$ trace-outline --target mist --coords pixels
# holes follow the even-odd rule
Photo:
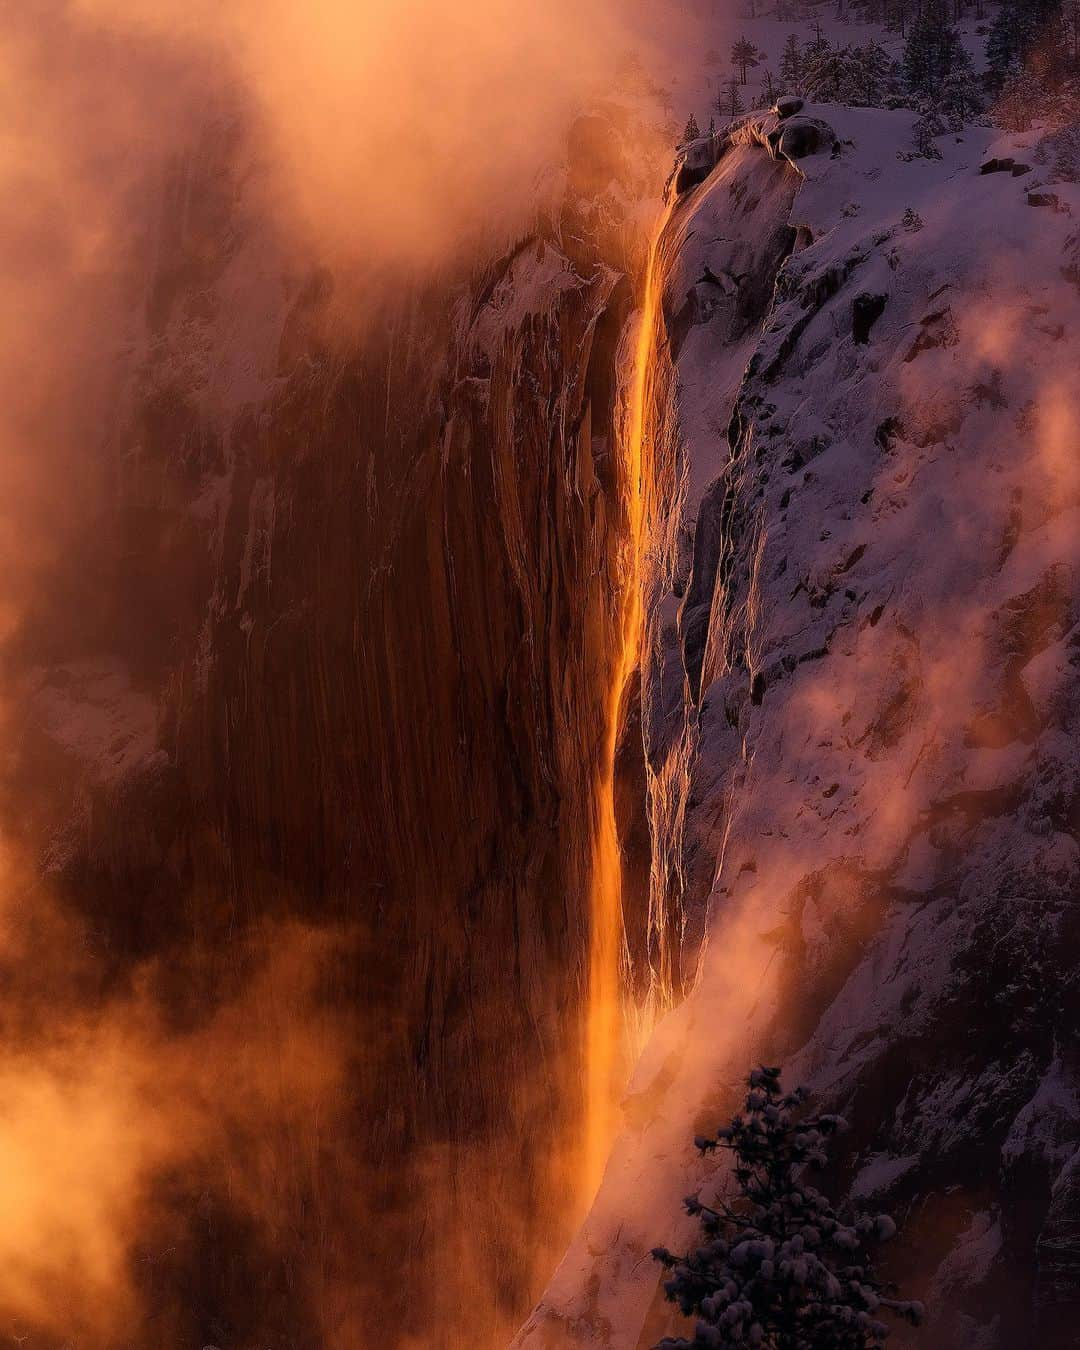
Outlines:
[[[515,231],[535,208],[540,176],[557,164],[569,119],[606,80],[634,35],[623,7],[606,0],[521,6],[506,0],[472,0],[464,5],[369,3],[324,0],[300,8],[280,0],[268,4],[122,0],[77,0],[64,17],[81,35],[105,33],[128,54],[141,48],[168,55],[247,104],[269,208],[325,253],[410,267],[442,260],[488,236]]]
[[[204,401],[205,423],[189,434],[226,440],[238,411],[282,378],[273,320],[327,267],[350,303],[363,308],[443,271],[460,273],[524,234],[561,191],[567,129],[592,99],[605,95],[619,59],[652,40],[624,6],[597,0],[398,4],[34,0],[0,17],[0,173],[7,207],[0,229],[0,296],[10,320],[0,341],[0,392],[7,412],[0,454],[0,826],[4,855],[0,964],[8,984],[0,1033],[0,1160],[8,1208],[0,1238],[0,1320],[14,1332],[112,1346],[152,1318],[163,1346],[181,1343],[159,1283],[225,1279],[239,1249],[271,1276],[250,1301],[298,1308],[329,1345],[357,1346],[367,1329],[321,1224],[371,1236],[370,1195],[382,1182],[348,1159],[328,1173],[321,1149],[355,1107],[348,1085],[357,1065],[375,1081],[387,1051],[328,1005],[326,975],[358,961],[358,930],[337,912],[296,920],[287,886],[258,872],[224,903],[197,874],[226,833],[218,818],[205,825],[190,863],[160,885],[148,865],[133,898],[114,859],[72,880],[69,860],[131,808],[121,779],[96,765],[85,784],[42,734],[42,693],[62,681],[105,688],[111,703],[79,708],[71,734],[123,761],[130,750],[122,720],[135,707],[147,746],[170,746],[168,714],[185,695],[173,670],[202,556],[162,524],[161,507],[185,464],[154,465],[154,427],[132,420],[131,409],[175,394],[152,386],[159,370],[187,372]],[[196,321],[167,332],[173,285],[208,290],[230,266],[241,241],[256,259],[208,356]],[[491,1302],[492,1272],[462,1269],[469,1234],[454,1230],[436,1272],[440,1285],[466,1281],[473,1299]],[[180,810],[175,767],[155,748],[140,786],[164,821]],[[217,198],[200,208],[186,194],[192,155],[211,160]],[[445,1186],[445,1149],[437,1143],[415,1162],[415,1185]],[[491,1192],[514,1243],[529,1241],[518,1198]],[[355,1194],[318,1196],[324,1176],[356,1180]],[[117,530],[119,483],[138,528]],[[153,840],[138,838],[131,852],[153,858]],[[314,1253],[309,1269],[290,1264],[299,1248]],[[226,237],[224,261],[214,253],[216,228]],[[191,1209],[202,1236],[183,1236]],[[449,1225],[456,1201],[438,1197]],[[119,647],[129,669],[107,663]]]

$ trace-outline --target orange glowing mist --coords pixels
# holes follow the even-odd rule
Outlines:
[[[622,861],[616,823],[614,785],[616,752],[624,692],[631,674],[638,666],[643,623],[641,578],[646,511],[644,479],[649,404],[655,376],[656,332],[663,287],[658,265],[660,243],[675,203],[665,203],[648,248],[639,323],[628,372],[626,406],[619,436],[625,479],[626,530],[619,642],[605,709],[605,738],[597,788],[597,822],[593,850],[589,903],[590,936],[585,1058],[586,1092],[582,1185],[586,1202],[590,1202],[600,1183],[616,1127],[621,1082],[623,1013],[620,968],[625,943],[622,901]]]

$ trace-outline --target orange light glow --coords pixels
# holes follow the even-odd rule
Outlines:
[[[662,211],[648,248],[643,296],[626,387],[626,406],[619,437],[625,483],[626,532],[620,639],[605,710],[606,734],[597,795],[597,821],[590,889],[589,985],[586,1024],[586,1113],[582,1187],[587,1202],[598,1188],[616,1128],[623,1061],[623,1004],[620,970],[625,942],[622,905],[622,860],[616,825],[614,787],[615,759],[624,693],[629,679],[639,662],[643,622],[641,586],[646,510],[645,480],[650,401],[655,372],[657,324],[662,296],[662,280],[658,263],[659,245],[674,206],[669,201]]]

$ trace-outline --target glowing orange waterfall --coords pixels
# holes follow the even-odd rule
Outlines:
[[[597,786],[597,814],[590,887],[590,920],[589,981],[585,1045],[586,1104],[583,1182],[586,1203],[590,1202],[601,1180],[616,1129],[623,1062],[623,1022],[620,968],[624,943],[621,855],[615,816],[614,771],[623,696],[629,677],[638,665],[643,621],[641,575],[645,514],[645,445],[656,352],[655,335],[663,286],[658,267],[659,245],[673,208],[669,202],[662,211],[648,251],[638,329],[626,375],[624,405],[618,431],[626,494],[627,532],[622,573],[621,634],[605,708],[605,739]]]

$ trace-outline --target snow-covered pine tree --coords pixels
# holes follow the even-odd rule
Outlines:
[[[680,143],[680,145],[686,145],[700,138],[701,134],[699,126],[695,115],[691,113],[685,126]]]
[[[801,91],[814,101],[838,103],[844,101],[841,97],[841,90],[844,67],[848,57],[848,49],[839,47],[825,47],[806,59]]]
[[[783,48],[780,63],[780,75],[787,91],[793,93],[801,91],[801,83],[803,71],[803,59],[801,49],[796,35],[792,33],[788,37]]]
[[[1076,131],[1080,126],[1080,74],[1068,78],[1054,98],[1051,113],[1053,119],[1058,126]],[[1075,169],[1064,175],[1064,181],[1080,181],[1080,174]],[[1080,131],[1077,131],[1078,143],[1078,150],[1080,150]]]
[[[908,158],[923,158],[931,160],[939,160],[943,157],[936,143],[936,139],[948,130],[936,103],[923,99],[918,106],[918,115],[913,125],[914,152]]]
[[[994,116],[1001,126],[1010,131],[1023,132],[1028,131],[1047,100],[1047,92],[1029,68],[1025,66],[1006,76],[999,96],[994,106]]]
[[[814,36],[805,45],[803,54],[804,64],[811,59],[827,52],[831,46],[829,39],[825,36],[819,19],[815,18],[814,23]]]
[[[1024,69],[1032,75],[1044,91],[1044,105],[1052,105],[1080,72],[1072,62],[1066,29],[1062,25],[1043,37],[1029,54],[1024,62]],[[1045,111],[1050,112],[1050,107],[1046,106]]]
[[[841,103],[853,106],[884,106],[898,91],[899,81],[895,64],[883,47],[873,40],[863,46],[832,48],[806,63],[799,90],[813,100]]]
[[[909,206],[905,210],[901,219],[902,227],[908,232],[917,232],[924,227],[924,222],[921,216],[914,208]]]
[[[980,83],[967,52],[960,47],[958,58],[944,80],[941,89],[939,102],[942,110],[948,118],[953,130],[958,131],[969,121],[983,111],[984,104]]]
[[[936,68],[935,54],[937,33],[942,19],[943,6],[931,0],[924,4],[920,4],[909,32],[904,52],[903,63],[905,80],[909,88],[920,92],[933,84]]]
[[[1054,44],[1055,29],[1064,34],[1065,20],[1062,0],[1002,0],[987,38],[986,55],[988,69],[999,86],[1003,85],[1008,75],[1018,72],[1041,40]]]
[[[968,60],[959,35],[949,18],[946,0],[921,0],[905,49],[903,64],[906,83],[913,94],[934,98],[956,65]]]
[[[760,1067],[751,1073],[744,1110],[713,1138],[698,1138],[695,1145],[705,1154],[721,1148],[733,1156],[732,1176],[738,1193],[732,1200],[688,1197],[686,1211],[699,1219],[705,1237],[701,1245],[682,1257],[658,1247],[652,1255],[672,1272],[664,1287],[668,1299],[697,1320],[692,1338],[665,1338],[655,1350],[721,1350],[751,1346],[766,1350],[869,1350],[882,1346],[889,1329],[878,1314],[899,1316],[918,1326],[924,1313],[920,1304],[890,1297],[874,1266],[871,1248],[895,1235],[896,1227],[889,1216],[843,1214],[803,1176],[808,1168],[826,1164],[828,1142],[845,1124],[834,1115],[806,1116],[804,1092],[782,1093],[779,1068]]]
[[[1080,182],[1080,105],[1070,120],[1064,121],[1060,129],[1040,138],[1034,157],[1036,163],[1047,166],[1050,183],[1057,182],[1075,183]]]
[[[876,39],[872,38],[869,42],[853,49],[860,69],[860,77],[863,82],[864,97],[861,101],[864,106],[888,106],[891,100],[898,96],[901,88],[901,69],[899,64]]]
[[[1006,77],[1019,63],[1019,55],[1022,45],[1020,33],[1020,13],[1016,5],[1005,0],[1000,6],[992,24],[986,41],[985,54],[988,70],[1000,86]]]

